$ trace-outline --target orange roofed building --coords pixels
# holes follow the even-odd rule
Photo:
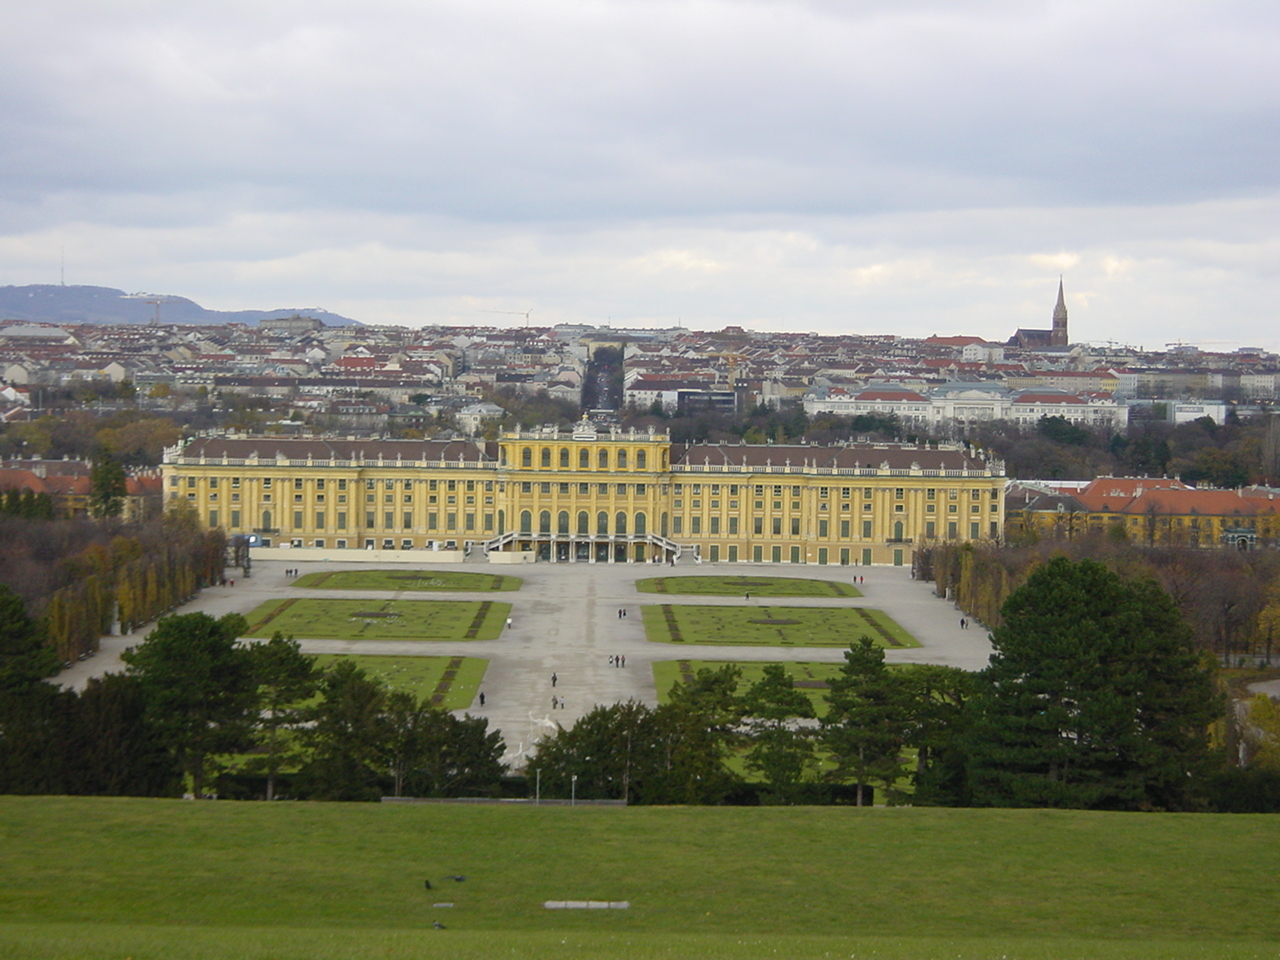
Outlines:
[[[1275,489],[1256,487],[1229,490],[1192,488],[1175,479],[1099,477],[1076,491],[1045,485],[1040,493],[1031,493],[1021,513],[1023,527],[1043,537],[1070,539],[1090,533],[1121,533],[1133,543],[1247,550],[1280,546],[1280,500]]]

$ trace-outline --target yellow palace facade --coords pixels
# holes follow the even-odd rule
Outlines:
[[[202,437],[167,451],[163,468],[166,500],[188,502],[206,526],[255,537],[258,544],[330,550],[459,550],[512,553],[551,562],[659,562],[691,555],[705,562],[765,562],[807,564],[909,564],[914,547],[928,541],[998,539],[1004,523],[1004,469],[968,448],[943,445],[885,444],[804,445],[676,444],[664,433],[602,429],[584,422],[569,431],[552,427],[503,434],[498,441],[243,437]]]

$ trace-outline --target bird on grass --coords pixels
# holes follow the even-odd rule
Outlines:
[[[456,881],[454,882],[462,882],[466,880],[466,876],[462,875],[450,875],[446,878]]]
[[[431,881],[427,878],[424,882],[425,890],[429,890],[433,889]]]
[[[432,925],[435,929],[441,930],[445,929],[445,925],[439,921],[434,921]]]

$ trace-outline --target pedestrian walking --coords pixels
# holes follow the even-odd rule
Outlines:
[[[621,664],[624,669],[626,665],[626,656],[622,654],[621,660]]]
[[[558,680],[558,675],[554,671],[551,676],[551,680],[553,688],[555,688],[557,684]]]
[[[557,708],[558,704],[558,700],[557,696],[553,695],[551,699],[551,707],[553,710]]]
[[[479,697],[479,704],[482,708],[485,704],[486,700],[486,695],[484,692],[480,692]]]
[[[609,655],[608,660],[608,664],[610,667],[614,666],[614,659],[615,659],[613,655]]]
[[[506,628],[510,629],[512,626],[512,618],[507,618],[506,623]]]

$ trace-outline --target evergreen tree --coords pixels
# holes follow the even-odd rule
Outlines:
[[[388,692],[380,681],[370,677],[350,659],[342,659],[324,671],[320,684],[321,699],[312,712],[307,737],[313,751],[310,760],[303,766],[295,783],[300,795],[320,800],[376,800],[383,794],[378,772],[382,747],[383,718]]]
[[[974,804],[996,806],[1047,806],[1110,809],[1187,809],[1195,806],[1195,791],[1208,761],[1208,726],[1223,713],[1210,673],[1191,647],[1192,634],[1169,597],[1152,580],[1128,583],[1099,563],[1057,557],[1031,575],[1025,585],[1012,593],[1002,609],[1004,623],[993,632],[994,653],[973,701],[976,717],[969,744],[969,784]]]
[[[251,657],[247,649],[236,645],[236,638],[248,627],[242,615],[230,614],[216,620],[203,612],[162,617],[144,643],[122,655],[130,674],[138,678],[148,702],[148,716],[191,779],[195,797],[202,798],[209,759],[213,754],[237,751],[248,746],[257,699]]]
[[[304,704],[316,691],[320,674],[313,657],[302,654],[299,643],[277,631],[269,641],[251,646],[249,650],[253,678],[257,688],[260,713],[257,720],[256,739],[266,753],[249,766],[264,769],[267,777],[266,800],[275,799],[276,779],[294,741],[290,736],[305,720]]]
[[[170,796],[180,792],[181,771],[160,730],[148,718],[146,692],[138,678],[124,674],[108,674],[104,677],[90,679],[77,701],[74,751],[75,761],[67,776],[67,792],[117,796]]]
[[[95,461],[91,469],[90,482],[89,510],[91,515],[99,519],[117,517],[123,512],[124,500],[127,494],[127,484],[124,468],[119,462],[110,456],[104,454]]]
[[[407,782],[414,796],[441,797],[495,795],[505,768],[501,759],[505,749],[499,730],[489,731],[487,718],[467,716],[459,718],[444,710],[432,707],[424,702],[417,705],[415,746],[416,754]],[[389,708],[388,716],[395,715]]]
[[[796,786],[803,781],[814,761],[813,729],[796,722],[816,717],[812,703],[801,691],[795,688],[792,678],[781,664],[766,664],[762,678],[751,686],[742,697],[751,744],[745,756],[746,769],[760,773],[772,790],[775,800],[786,801]]]
[[[5,585],[0,585],[0,692],[24,688],[56,672],[58,665],[56,653],[44,644],[34,622],[28,617],[22,600]]]
[[[893,796],[896,782],[904,775],[902,755],[911,728],[911,719],[906,687],[899,676],[890,672],[884,662],[884,651],[864,635],[845,652],[840,674],[829,682],[828,712],[822,721],[822,739],[837,765],[829,777],[840,782],[852,781],[856,786],[856,804],[864,805],[864,786],[877,784],[889,798]]]

